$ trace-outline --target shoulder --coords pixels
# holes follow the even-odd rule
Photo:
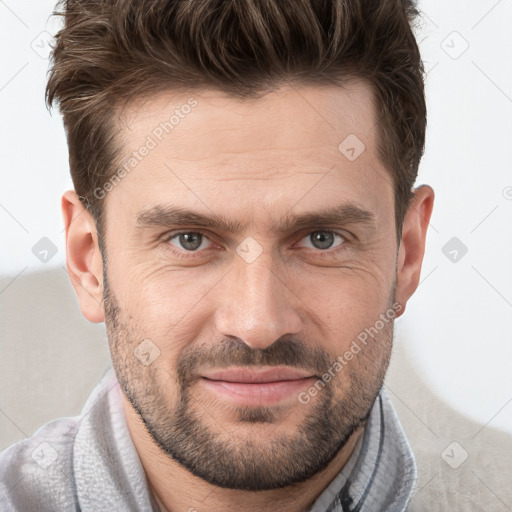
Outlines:
[[[74,510],[74,490],[72,457],[74,440],[80,417],[67,417],[52,421],[42,426],[30,437],[12,445],[0,453],[0,512],[13,512],[31,510],[45,511],[62,510],[60,511]]]

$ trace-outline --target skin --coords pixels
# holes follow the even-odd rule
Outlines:
[[[284,86],[258,100],[235,100],[215,91],[171,92],[133,103],[118,114],[125,158],[142,145],[158,124],[193,96],[198,105],[107,194],[104,203],[106,223],[104,260],[100,252],[95,224],[72,190],[65,193],[62,200],[67,236],[67,266],[84,316],[94,322],[106,322],[113,363],[121,388],[127,424],[152,489],[164,511],[211,510],[306,510],[343,467],[363,432],[365,419],[382,384],[392,347],[392,321],[305,405],[298,400],[298,391],[307,392],[327,364],[346,352],[355,338],[395,304],[395,317],[400,316],[418,285],[434,194],[428,185],[415,189],[399,242],[396,233],[392,179],[378,158],[376,118],[372,92],[365,82],[355,81],[343,87]],[[305,370],[312,377],[287,396],[272,404],[262,387],[261,402],[239,403],[207,387],[201,374],[219,367],[240,367],[243,360],[246,368],[270,368],[277,364]],[[193,225],[139,225],[137,219],[157,205],[177,205],[208,215],[213,213],[247,225],[239,233]],[[371,220],[349,219],[327,226],[309,225],[285,234],[273,230],[286,215],[317,211],[352,204],[370,213]],[[166,453],[165,443],[178,437],[180,444],[168,448],[188,452],[203,448],[198,468],[211,473],[202,474]],[[349,134],[356,134],[366,149],[352,162],[337,147]],[[180,231],[204,234],[200,248],[189,252],[173,234]],[[144,339],[151,339],[154,361],[144,365],[133,353]],[[320,248],[309,235],[318,231],[331,233],[332,247]],[[256,241],[249,253],[256,256],[250,263],[237,252],[249,236]],[[259,490],[243,488],[244,467],[265,469],[249,478]],[[345,434],[326,442],[320,434],[330,428]],[[193,421],[196,430],[180,429],[176,418]],[[235,469],[240,480],[222,485],[221,478],[234,479]],[[210,435],[200,447],[192,444],[202,435]],[[297,355],[293,363],[285,347]],[[219,454],[226,456],[225,468]]]

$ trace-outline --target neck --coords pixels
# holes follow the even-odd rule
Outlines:
[[[179,511],[198,512],[217,510],[232,512],[242,510],[249,512],[255,512],[267,509],[277,512],[305,512],[321,493],[345,466],[364,430],[364,426],[359,427],[327,467],[306,481],[277,489],[265,491],[245,491],[222,488],[211,484],[194,475],[162,451],[149,434],[140,418],[123,395],[123,405],[129,431],[147,477],[148,483],[161,512],[175,512]]]

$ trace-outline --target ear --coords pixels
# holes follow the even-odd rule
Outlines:
[[[68,273],[78,298],[82,314],[92,322],[104,322],[103,295],[103,264],[99,248],[96,228],[94,220],[88,210],[84,207],[76,193],[70,190],[64,193],[62,200],[62,209],[66,233],[66,260]]]
[[[433,207],[434,199],[434,190],[425,184],[414,190],[414,194],[404,219],[401,241],[398,252],[397,273],[396,301],[402,305],[399,317],[405,310],[406,304],[408,300],[416,290],[419,282],[422,262],[424,254],[427,230]]]

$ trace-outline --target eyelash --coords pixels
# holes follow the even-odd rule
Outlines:
[[[181,231],[172,233],[165,236],[163,242],[167,244],[167,248],[173,253],[173,255],[183,259],[189,259],[199,257],[201,252],[209,250],[205,249],[201,251],[186,251],[184,248],[181,252],[173,247],[169,242],[180,235],[185,234],[198,234],[212,242],[206,234],[200,231],[195,231],[189,230],[187,231]],[[317,255],[321,258],[331,257],[333,254],[345,249],[345,245],[349,241],[347,235],[333,230],[323,229],[317,229],[309,232],[300,239],[301,240],[316,232],[320,232],[331,233],[343,239],[342,243],[335,247],[333,250],[329,249],[323,250],[317,249]]]

